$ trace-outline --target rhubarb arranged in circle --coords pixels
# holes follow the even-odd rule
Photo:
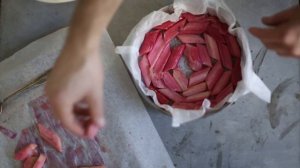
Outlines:
[[[154,91],[155,91],[158,101],[162,104],[167,104],[175,108],[186,109],[200,109],[204,99],[209,99],[213,107],[234,91],[238,82],[242,79],[240,63],[241,61],[241,49],[236,37],[232,35],[228,32],[228,24],[221,22],[217,17],[208,14],[196,15],[189,13],[183,13],[179,21],[175,22],[168,21],[151,29],[145,36],[139,51],[139,65],[145,86]],[[184,61],[187,64],[184,66]]]

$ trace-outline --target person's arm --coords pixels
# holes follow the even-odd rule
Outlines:
[[[270,27],[264,28],[250,28],[250,32],[255,36],[258,37],[267,48],[272,49],[280,55],[285,56],[292,56],[300,58],[300,6],[295,6],[269,17],[265,17],[262,19],[263,23]]]
[[[103,127],[105,122],[102,108],[103,86],[103,73],[102,64],[99,55],[99,44],[101,36],[108,25],[113,15],[116,11],[121,3],[122,0],[80,0],[74,14],[64,48],[63,48],[59,57],[56,62],[47,82],[46,87],[46,93],[53,108],[54,114],[68,130],[78,135],[88,137],[94,137],[98,131],[99,128]],[[89,118],[84,122],[79,122],[77,115],[76,104],[81,101],[84,101],[89,107],[83,111],[86,118]],[[82,109],[80,113],[82,114]]]

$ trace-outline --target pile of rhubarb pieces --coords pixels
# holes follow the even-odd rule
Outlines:
[[[213,108],[228,95],[234,91],[238,82],[242,79],[240,63],[241,61],[241,49],[235,36],[231,35],[228,31],[228,24],[221,22],[217,17],[208,14],[196,15],[189,13],[182,13],[179,21],[175,22],[168,21],[151,29],[145,36],[139,51],[139,65],[145,86],[154,91],[160,104],[167,104],[175,108],[186,109],[200,109],[205,98],[210,99]],[[183,69],[179,66],[179,62],[184,56],[192,73],[188,74],[184,73]],[[172,45],[174,40],[179,41],[176,45]]]

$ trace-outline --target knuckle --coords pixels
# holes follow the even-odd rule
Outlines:
[[[282,39],[284,44],[288,46],[290,46],[296,43],[297,37],[297,33],[294,33],[296,32],[292,29],[290,29],[286,30],[283,34]]]

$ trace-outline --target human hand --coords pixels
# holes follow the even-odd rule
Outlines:
[[[53,108],[54,116],[61,121],[63,126],[72,132],[80,136],[92,138],[96,135],[99,129],[104,126],[104,118],[102,106],[103,92],[102,88],[103,86],[103,74],[102,65],[100,61],[98,48],[88,49],[81,48],[79,49],[69,47],[65,47],[57,60],[55,65],[48,79],[46,86],[46,93]],[[79,102],[84,102],[87,107],[78,106]]]
[[[272,16],[262,18],[262,22],[266,25],[271,27],[263,28],[258,28],[254,27],[249,29],[250,33],[251,33],[262,41],[262,42],[267,48],[272,49],[279,55],[286,56],[292,56],[300,58],[300,6],[295,6],[293,7],[278,13]]]

